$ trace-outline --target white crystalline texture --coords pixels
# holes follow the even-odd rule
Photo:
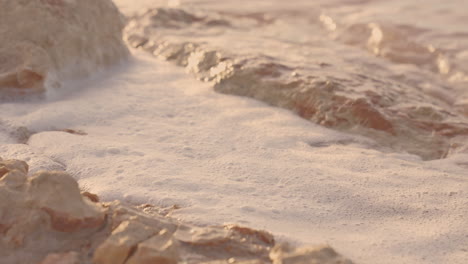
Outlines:
[[[332,44],[319,34],[312,45],[296,45],[292,49],[288,41],[271,42],[268,49],[251,43],[262,43],[261,32],[271,21],[262,19],[257,16],[210,12],[199,14],[190,9],[156,8],[130,17],[124,35],[130,46],[142,49],[156,56],[186,68],[200,80],[212,81],[214,90],[221,93],[250,97],[278,107],[286,108],[315,123],[338,130],[366,136],[373,139],[384,148],[415,154],[426,160],[445,158],[462,150],[468,135],[468,123],[462,101],[454,109],[445,88],[440,79],[424,71],[396,74],[392,65],[370,56],[364,59],[355,57],[360,52],[349,48],[343,53],[327,46]],[[438,72],[435,62],[442,55],[437,52],[432,52],[425,47],[404,38],[404,34],[391,27],[383,28],[373,25],[376,32],[380,32],[382,39],[375,37],[364,45],[362,39],[368,39],[373,30],[367,26],[356,26],[341,34],[339,40],[352,45],[363,45],[378,55],[395,62],[422,64],[431,71]],[[239,29],[256,34],[238,34]],[[427,88],[426,82],[438,88]]]
[[[42,91],[49,85],[59,85],[61,80],[84,77],[101,69],[117,63],[127,56],[128,52],[121,39],[121,34],[124,24],[124,19],[112,1],[106,0],[0,0],[0,35],[3,39],[0,43],[0,90],[8,88],[14,91]]]
[[[50,264],[74,264],[83,263],[112,264],[178,263],[182,260],[186,263],[287,263],[295,264],[304,263],[352,264],[329,247],[296,249],[283,245],[276,245],[273,236],[267,232],[234,225],[227,226],[199,227],[183,224],[159,214],[148,214],[139,209],[123,205],[118,201],[110,203],[100,203],[89,193],[81,193],[77,183],[71,176],[63,172],[40,172],[28,177],[28,166],[25,162],[16,160],[4,160],[0,159],[0,263],[17,264],[31,263]]]

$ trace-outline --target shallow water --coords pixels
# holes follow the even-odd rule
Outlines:
[[[320,1],[296,1],[287,4],[282,1],[182,1],[158,2],[150,6],[171,8],[155,8],[149,11],[144,8],[122,9],[129,14],[139,14],[130,17],[126,33],[129,43],[185,67],[201,80],[212,81],[216,90],[220,92],[251,97],[292,110],[301,116],[316,123],[343,131],[364,135],[374,139],[382,149],[416,154],[425,159],[444,158],[454,153],[467,151],[465,144],[468,133],[468,93],[466,88],[468,83],[468,30],[464,26],[468,19],[462,7],[468,6],[467,1],[453,1],[448,4],[435,0],[431,1]]]

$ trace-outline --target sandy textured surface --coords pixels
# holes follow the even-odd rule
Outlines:
[[[72,92],[57,94],[45,101],[14,103],[3,103],[0,107],[5,122],[35,131],[26,145],[4,144],[0,146],[3,157],[26,158],[33,168],[52,168],[67,170],[86,188],[98,194],[105,200],[120,198],[133,203],[150,203],[163,206],[179,205],[181,209],[174,211],[173,216],[187,221],[215,224],[230,222],[271,230],[277,235],[309,243],[329,243],[358,263],[442,263],[463,263],[466,258],[468,196],[465,169],[454,164],[463,160],[461,156],[448,160],[425,162],[412,155],[383,153],[370,149],[366,140],[338,133],[307,122],[284,110],[272,108],[253,100],[216,94],[208,86],[198,83],[172,66],[138,54],[132,63],[109,76],[75,86]],[[87,136],[57,131],[66,128],[84,131]]]
[[[173,217],[200,225],[234,223],[272,231],[277,237],[297,243],[318,244],[328,243],[356,263],[465,264],[468,257],[468,208],[467,153],[460,152],[445,160],[423,161],[418,156],[402,153],[377,151],[375,142],[369,139],[337,132],[309,122],[286,110],[271,107],[251,99],[214,93],[211,84],[198,82],[179,68],[136,51],[129,63],[92,79],[66,84],[60,89],[49,89],[43,97],[2,101],[0,105],[0,153],[3,158],[27,160],[33,173],[41,169],[66,171],[76,179],[83,188],[97,194],[105,201],[120,199],[133,204],[149,203],[158,206],[179,208],[171,213]],[[121,0],[117,2],[128,12],[141,4]]]

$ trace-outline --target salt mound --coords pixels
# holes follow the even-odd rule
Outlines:
[[[2,38],[0,45],[0,89],[15,88],[25,91],[39,91],[52,84],[58,84],[62,80],[83,77],[116,63],[126,57],[128,53],[127,49],[122,40],[122,31],[124,24],[124,19],[112,1],[104,0],[0,0],[0,34]]]
[[[328,247],[294,249],[287,245],[276,245],[273,236],[266,232],[233,225],[225,226],[201,227],[184,224],[168,217],[163,211],[149,205],[141,206],[137,208],[123,205],[118,200],[111,203],[99,203],[98,196],[85,192],[81,193],[77,183],[71,176],[63,172],[39,172],[27,178],[29,166],[24,162],[16,160],[4,160],[0,159],[0,255],[1,263],[17,264],[24,263],[56,264],[61,263],[86,263],[107,264],[180,263],[286,263],[297,264],[301,263],[348,264],[353,263],[344,258]]]

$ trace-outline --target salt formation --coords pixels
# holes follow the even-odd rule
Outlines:
[[[439,159],[461,150],[468,135],[468,122],[463,113],[454,108],[450,96],[445,96],[445,84],[436,75],[422,71],[409,74],[395,72],[397,68],[392,68],[380,60],[370,57],[363,59],[358,51],[348,50],[342,46],[327,49],[332,43],[320,36],[310,39],[316,45],[292,44],[287,35],[284,41],[278,36],[266,46],[251,44],[263,42],[261,32],[275,27],[273,18],[260,15],[246,15],[210,12],[206,13],[190,10],[156,8],[130,18],[124,35],[131,46],[142,49],[164,59],[185,67],[202,81],[212,81],[217,92],[251,97],[273,105],[292,110],[301,116],[318,124],[344,131],[360,134],[372,138],[382,146],[419,155],[424,159]]]
[[[87,192],[81,193],[77,182],[69,175],[63,172],[39,172],[28,177],[28,165],[20,160],[0,160],[0,257],[1,263],[18,264],[29,263],[52,264],[64,263],[71,264],[89,263],[102,264],[125,264],[166,263],[252,263],[297,264],[301,263],[352,264],[329,247],[308,248],[296,249],[284,244],[276,244],[273,236],[269,233],[235,225],[223,226],[199,227],[179,222],[166,216],[164,211],[148,205],[137,207],[127,206],[118,201],[107,203],[99,203],[97,196]]]
[[[57,85],[62,80],[83,77],[116,63],[126,57],[128,52],[121,39],[122,29],[124,25],[124,20],[113,2],[108,0],[0,0],[0,34],[2,38],[0,45],[0,89],[15,88],[25,91],[40,91],[49,85]]]

